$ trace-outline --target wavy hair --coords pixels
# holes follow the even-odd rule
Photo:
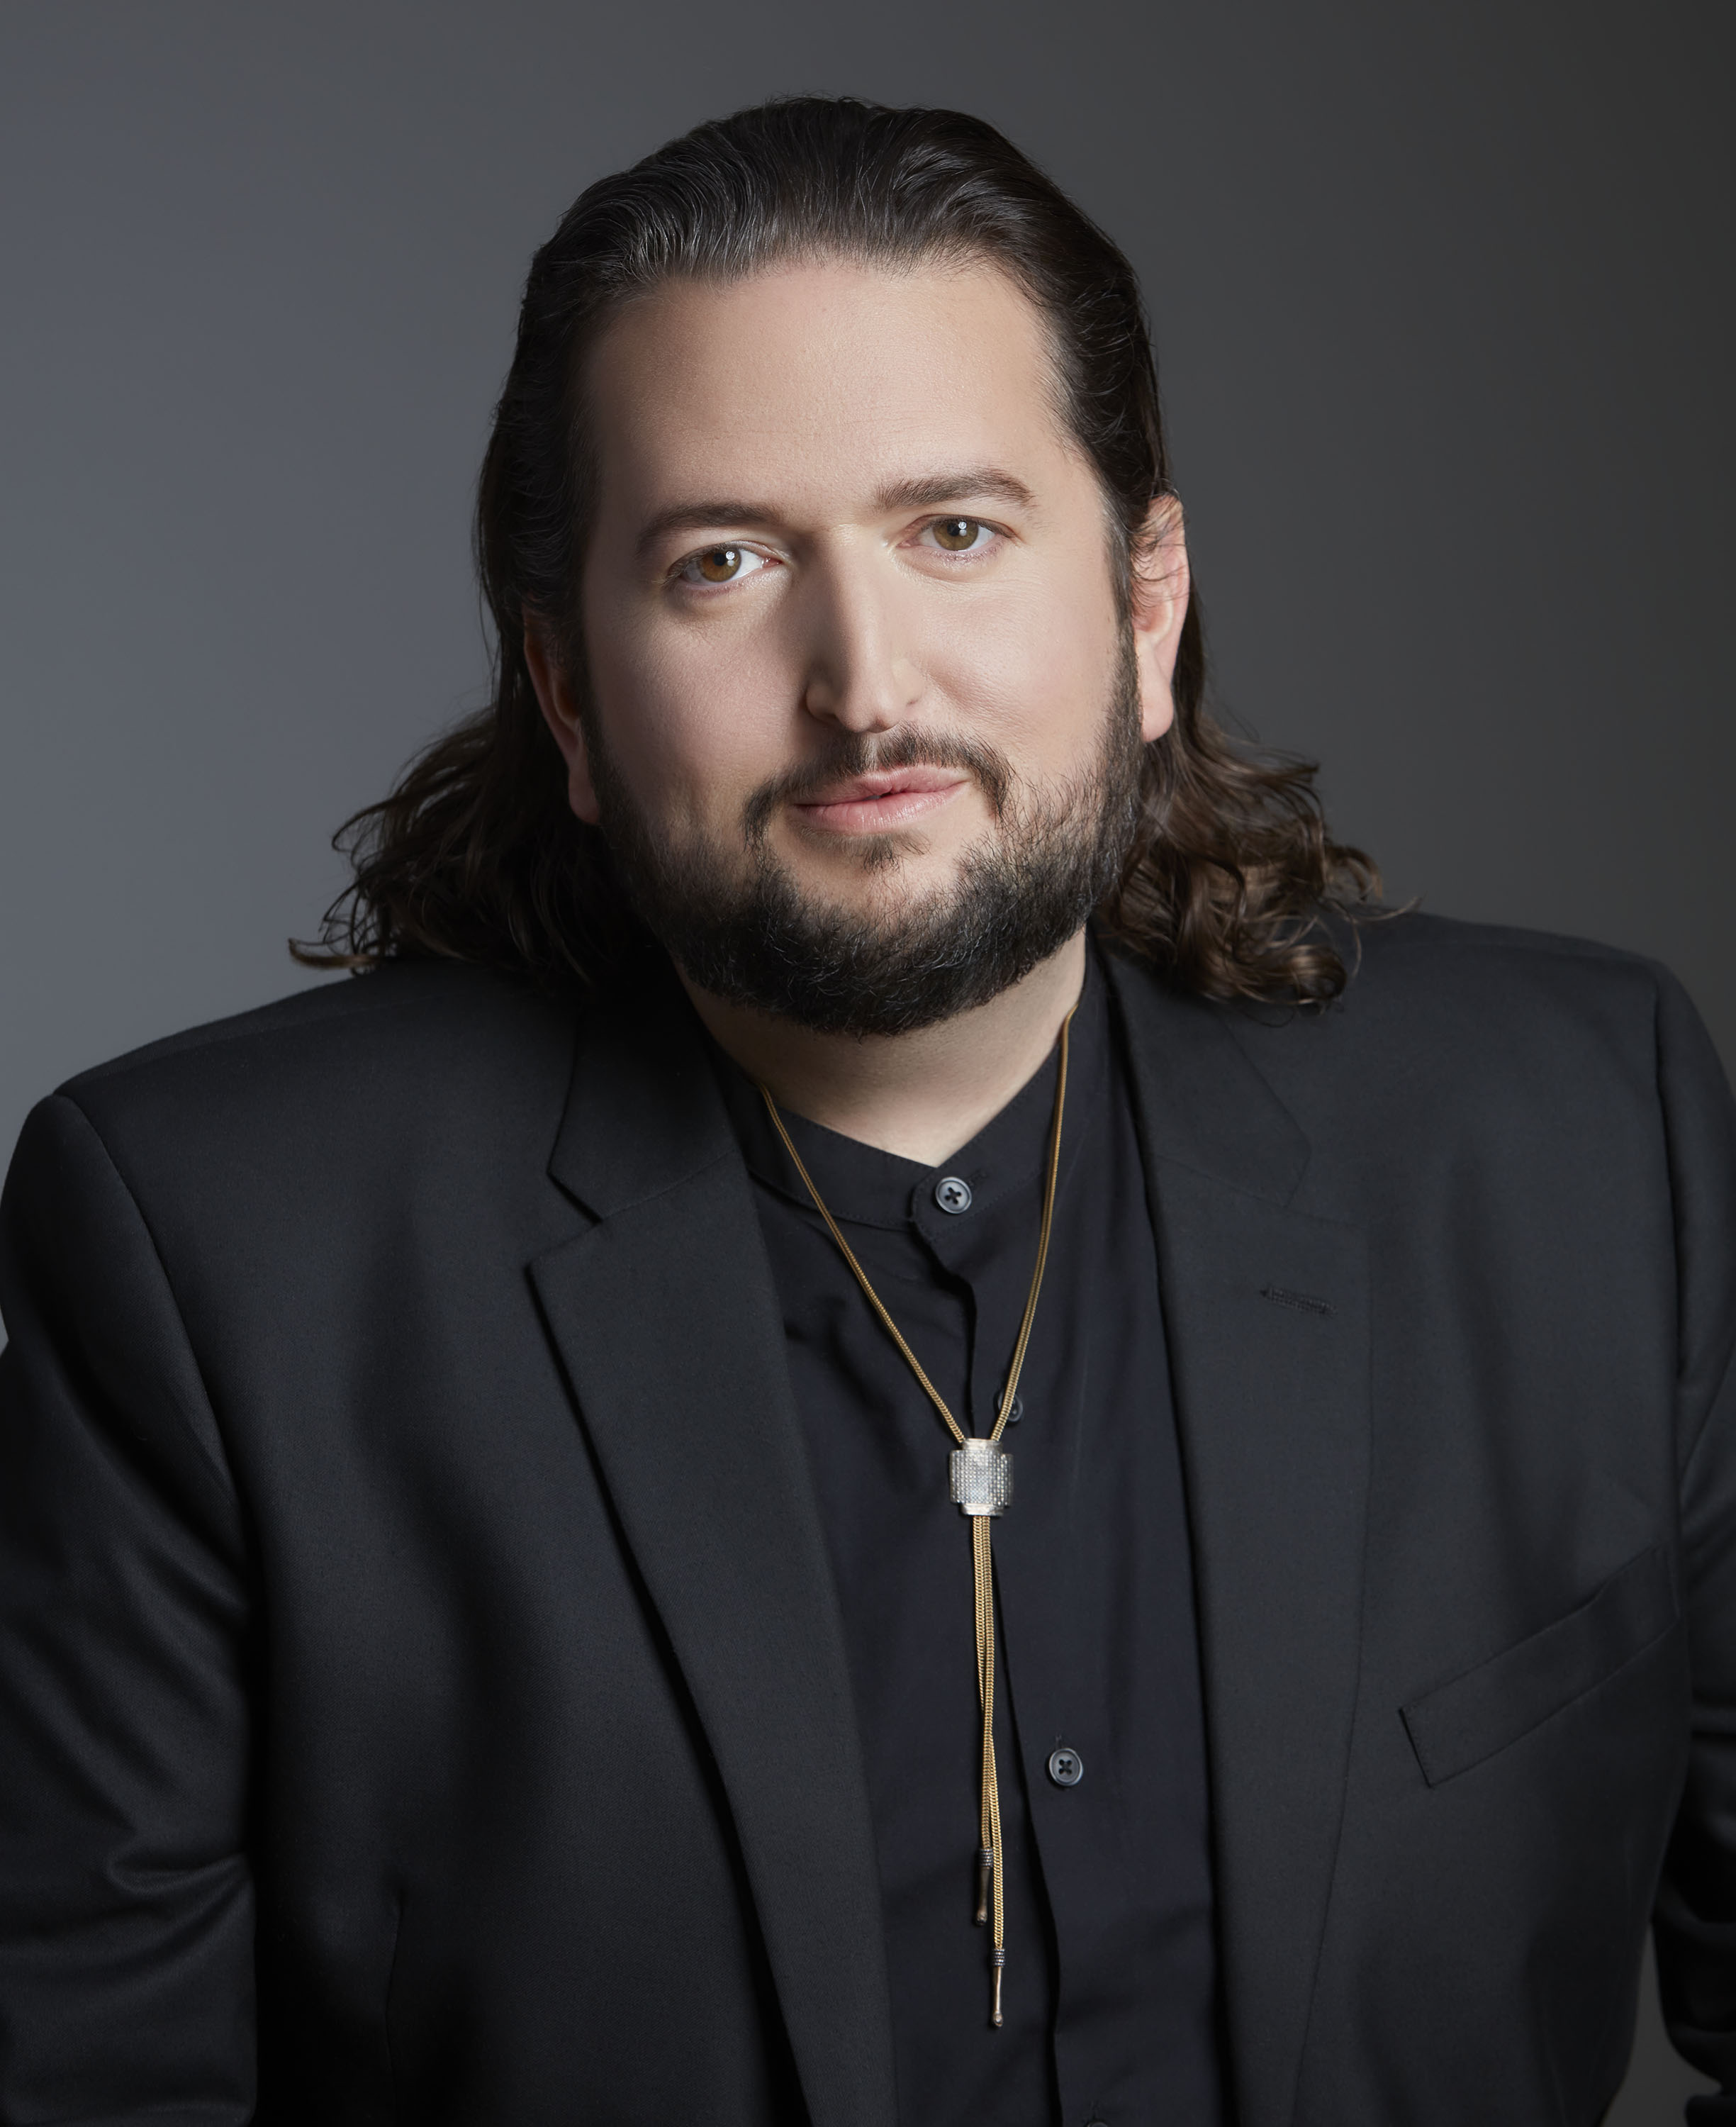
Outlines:
[[[1030,161],[986,122],[958,112],[807,97],[777,102],[702,126],[583,193],[532,262],[515,347],[482,468],[474,531],[477,568],[496,634],[492,700],[414,758],[389,796],[352,817],[334,839],[352,863],[353,879],[324,915],[321,940],[291,947],[305,965],[363,969],[393,956],[442,956],[518,971],[546,984],[596,978],[638,931],[599,833],[570,814],[558,756],[541,717],[522,644],[527,613],[554,620],[573,670],[584,670],[577,592],[591,506],[593,456],[580,383],[587,351],[622,305],[675,278],[736,281],[782,258],[823,254],[882,264],[991,263],[1006,272],[1039,310],[1050,335],[1065,417],[1106,495],[1123,611],[1153,502],[1173,495],[1151,340],[1136,278],[1123,254]],[[1205,996],[1326,1002],[1347,980],[1328,918],[1372,912],[1379,879],[1368,858],[1331,838],[1313,784],[1313,764],[1256,752],[1231,740],[1207,712],[1204,637],[1197,600],[1187,613],[1175,670],[1173,726],[1143,751],[1138,828],[1121,878],[1096,912],[1100,931],[1185,988]]]

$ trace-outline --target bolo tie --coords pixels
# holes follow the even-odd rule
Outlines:
[[[948,1457],[950,1496],[970,1524],[973,1561],[977,1675],[982,1722],[981,1779],[975,1925],[990,1929],[991,2023],[1002,2026],[1002,1982],[1005,1968],[1004,1858],[993,1730],[996,1668],[991,1526],[1010,1504],[1013,1489],[1012,1456],[998,1443],[1011,1414],[1044,1276],[1057,1186],[1071,1011],[1062,1026],[1056,1088],[1036,1262],[993,1428],[984,1438],[967,1436],[901,1334],[823,1200],[783,1123],[773,1095],[762,1082],[759,1087],[779,1138],[824,1222],[871,1305],[955,1443]]]

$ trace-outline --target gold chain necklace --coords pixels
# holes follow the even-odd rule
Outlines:
[[[1004,1862],[993,1732],[996,1658],[991,1523],[1010,1504],[1012,1494],[1011,1455],[997,1445],[1012,1411],[1044,1275],[1057,1191],[1067,1069],[1071,1010],[1061,1029],[1057,1077],[1037,1257],[1025,1307],[993,1428],[986,1439],[967,1436],[882,1304],[810,1176],[783,1123],[773,1096],[762,1082],[759,1087],[778,1136],[821,1217],[876,1314],[957,1443],[949,1458],[951,1497],[970,1521],[974,1563],[977,1669],[982,1725],[981,1795],[976,1925],[991,1925],[991,2025],[1002,2025],[1002,1978],[1005,1961],[1003,1888]]]

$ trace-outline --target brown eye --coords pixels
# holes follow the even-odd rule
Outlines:
[[[955,552],[967,552],[977,544],[979,535],[985,528],[976,521],[961,517],[938,521],[933,528],[936,542],[944,550]]]
[[[741,549],[732,546],[723,546],[704,551],[697,558],[698,571],[702,578],[707,582],[723,583],[731,580],[740,572],[743,557]]]

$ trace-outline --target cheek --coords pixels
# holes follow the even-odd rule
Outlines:
[[[720,656],[716,642],[701,642],[698,632],[627,627],[605,606],[595,611],[586,603],[587,648],[596,710],[612,758],[636,798],[655,816],[698,820],[737,806],[744,796],[785,764],[788,718],[778,709],[787,692],[771,661],[747,642]]]
[[[1118,668],[1117,622],[1112,604],[1098,581],[1082,576],[986,604],[948,628],[936,649],[944,690],[957,703],[969,729],[1038,772],[1065,773],[1100,744],[1106,704]]]

